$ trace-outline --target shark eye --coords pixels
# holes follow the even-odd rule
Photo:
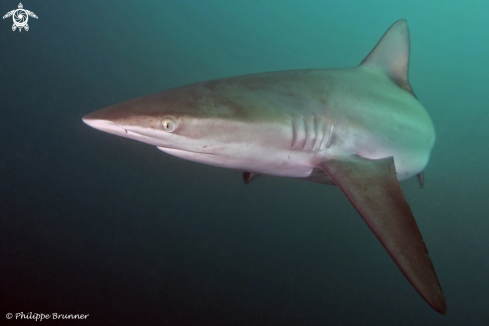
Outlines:
[[[162,124],[163,128],[166,132],[173,132],[176,128],[176,123],[173,119],[169,118],[166,118],[162,120]]]

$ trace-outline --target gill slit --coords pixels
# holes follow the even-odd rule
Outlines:
[[[307,143],[309,135],[308,131],[308,127],[306,119],[304,116],[304,115],[301,114],[304,127],[305,133],[305,137],[303,145],[302,150],[305,150]]]
[[[326,147],[329,148],[330,146],[333,135],[334,128],[334,124],[333,123],[330,129],[330,133],[328,139],[328,141]]]
[[[291,147],[292,151],[294,149],[297,138],[296,124],[295,121],[294,117],[291,117],[292,125],[292,140]]]
[[[315,116],[315,125],[316,137],[313,147],[313,151],[319,150],[324,137],[323,126],[323,121],[322,119]],[[320,119],[317,122],[316,120]]]

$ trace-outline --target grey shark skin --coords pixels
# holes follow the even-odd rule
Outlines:
[[[274,72],[241,76],[199,83],[165,91],[109,107],[86,115],[82,120],[87,124],[102,131],[154,145],[166,153],[196,162],[243,171],[246,184],[261,174],[296,178],[338,186],[351,202],[409,281],[428,304],[441,314],[446,314],[446,302],[427,250],[409,206],[398,182],[420,174],[427,164],[435,139],[435,133],[432,121],[412,91],[407,77],[409,56],[409,33],[406,20],[399,20],[391,26],[373,50],[358,67],[343,69],[327,69]]]

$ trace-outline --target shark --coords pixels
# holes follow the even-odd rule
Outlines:
[[[245,184],[262,175],[268,175],[300,179],[338,187],[344,193],[404,275],[423,299],[437,312],[445,314],[447,310],[446,301],[432,262],[412,212],[400,186],[401,181],[417,176],[422,188],[424,170],[429,160],[436,136],[434,126],[427,112],[414,94],[408,79],[410,44],[409,30],[406,20],[398,20],[386,32],[360,65],[350,68],[293,70],[252,74],[202,82],[163,91],[118,104],[88,114],[82,118],[87,125],[105,132],[132,139],[155,146],[161,151],[190,161],[242,171]]]

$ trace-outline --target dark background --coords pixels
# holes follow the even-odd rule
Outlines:
[[[489,275],[488,163],[489,38],[486,2],[472,1],[470,9],[461,3],[446,2],[442,8],[422,0],[405,4],[389,1],[341,1],[336,4],[320,1],[174,1],[29,1],[22,4],[40,18],[29,18],[30,31],[11,32],[12,18],[0,20],[0,323],[14,324],[20,321],[4,319],[7,312],[89,314],[86,324],[111,325],[161,324],[187,325],[489,325]],[[412,37],[411,84],[436,124],[438,139],[425,175],[426,187],[421,191],[413,179],[402,184],[430,252],[448,302],[448,315],[442,316],[433,311],[412,288],[338,188],[264,176],[245,187],[239,173],[184,161],[162,153],[154,147],[97,131],[83,124],[80,117],[100,108],[157,91],[194,82],[248,73],[292,69],[355,66],[365,57],[387,28],[398,18],[408,18]],[[17,1],[0,1],[0,15],[18,7]]]

